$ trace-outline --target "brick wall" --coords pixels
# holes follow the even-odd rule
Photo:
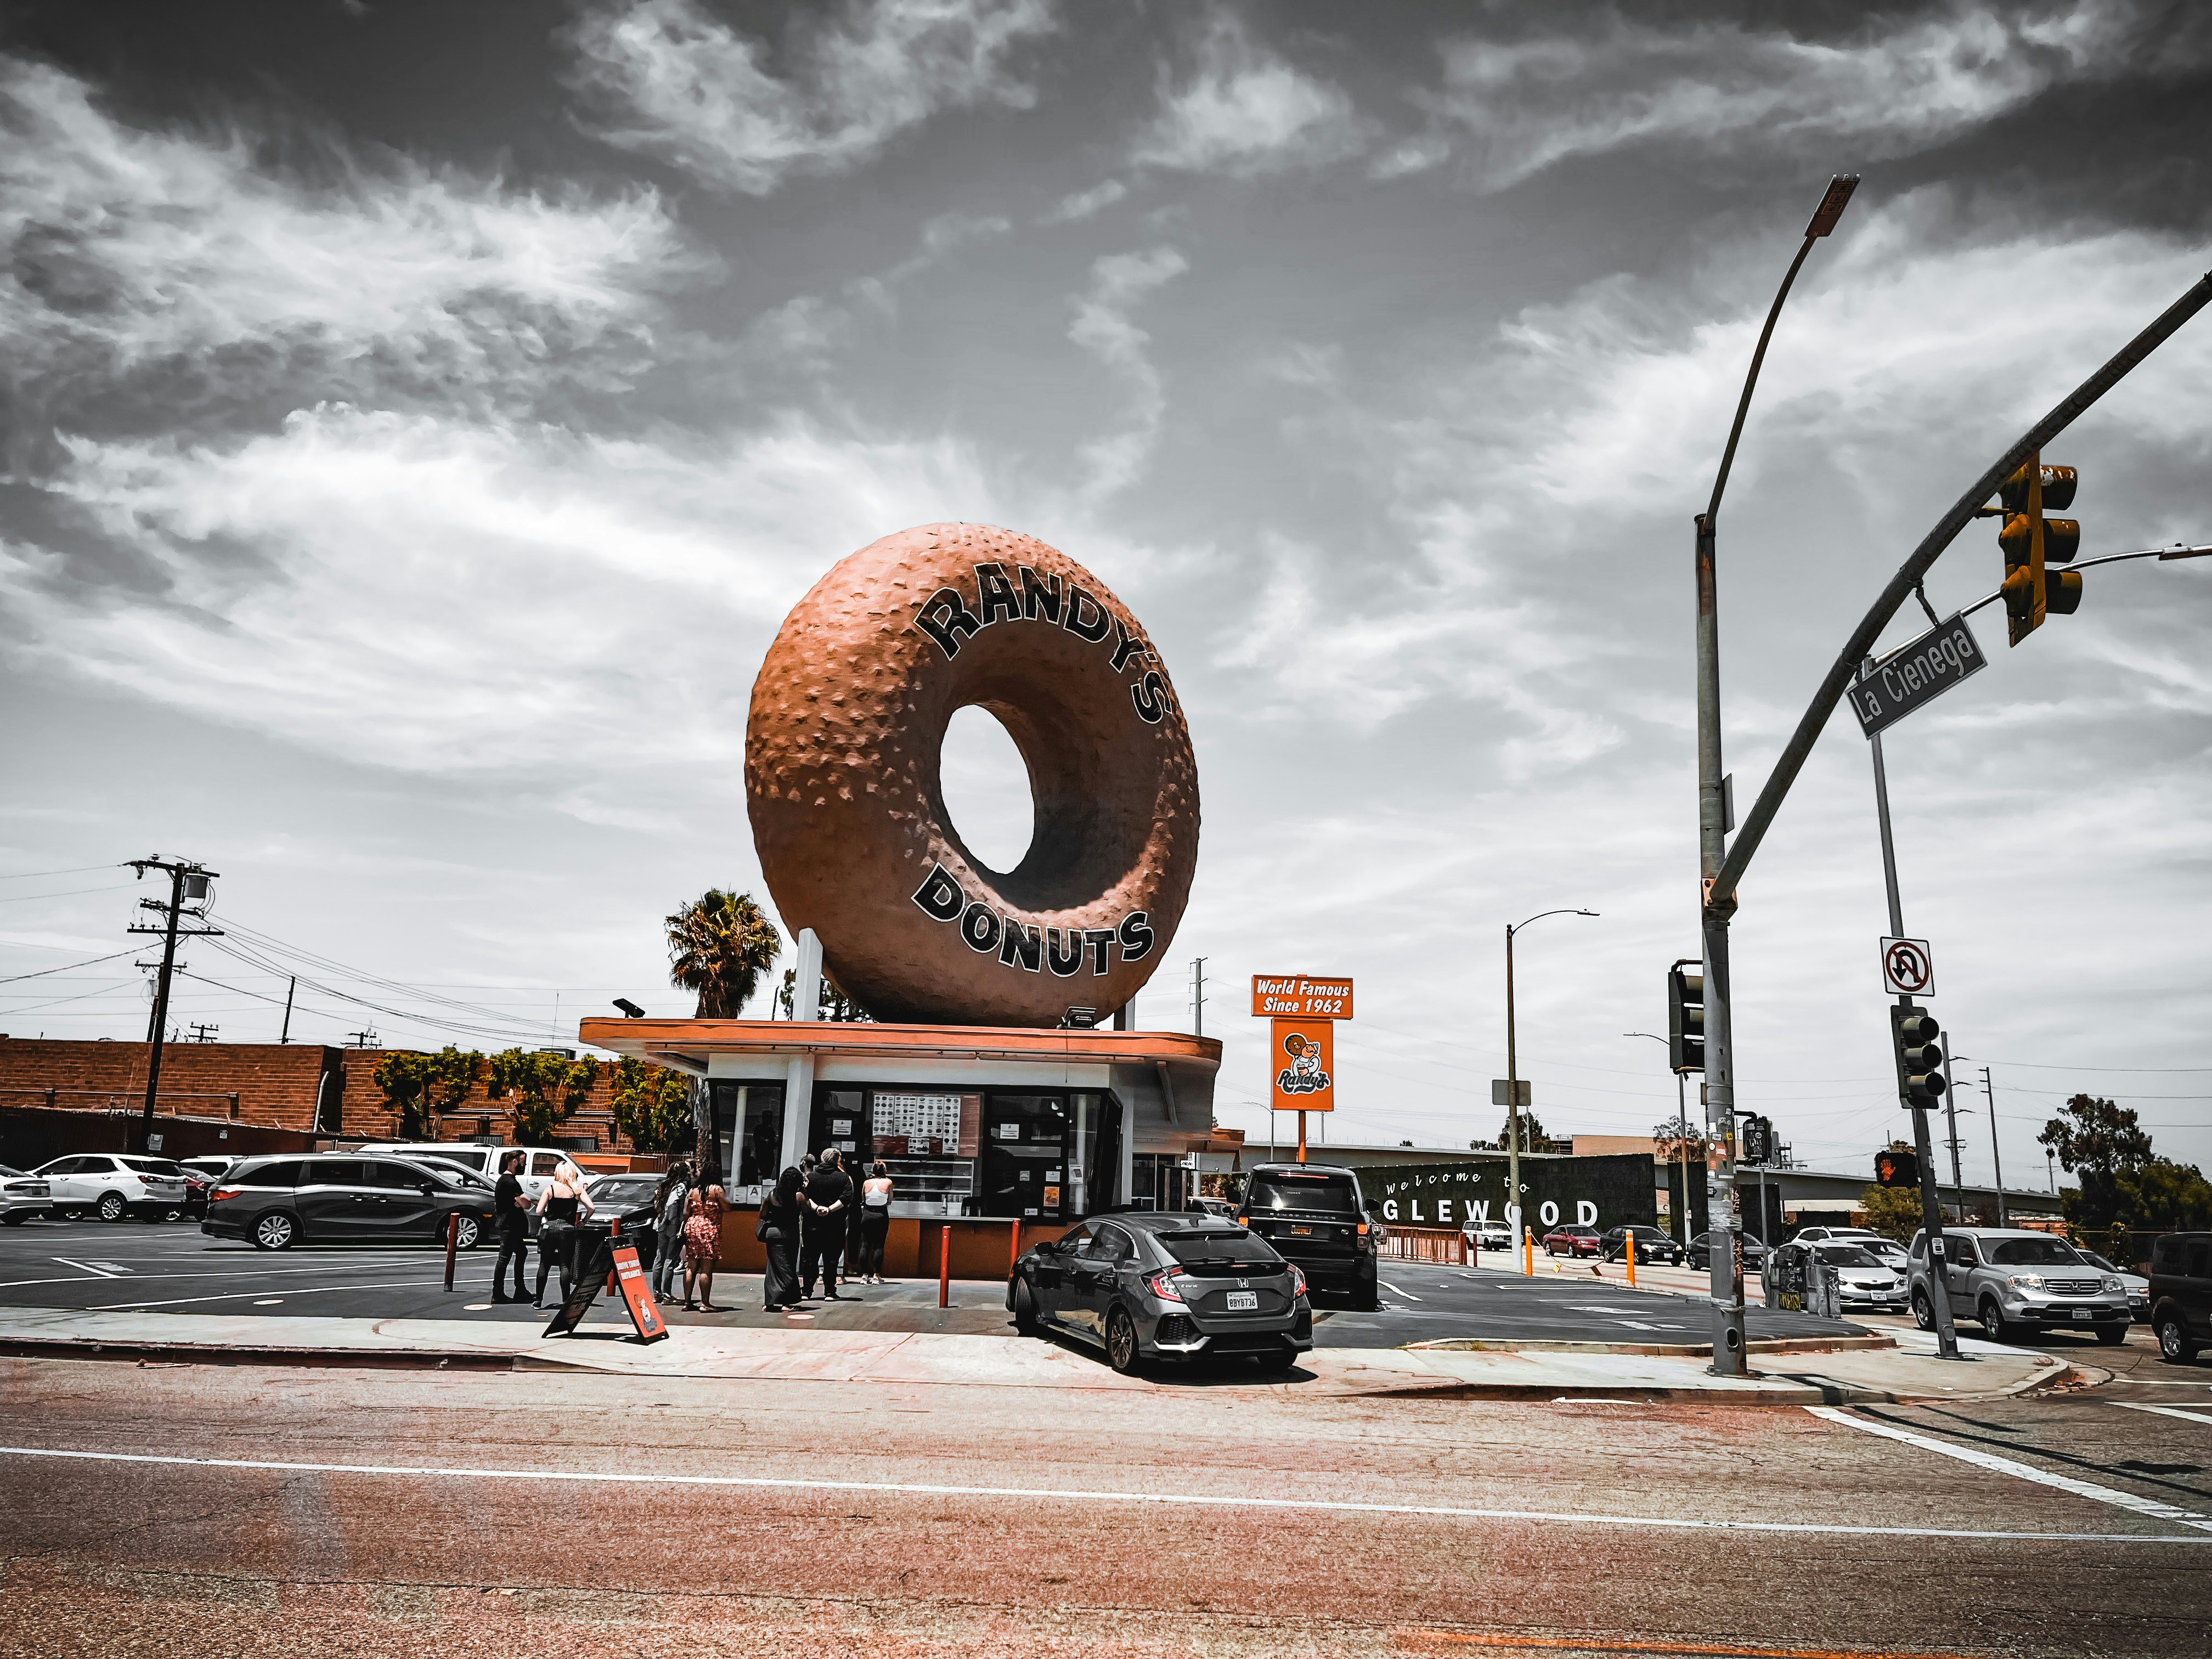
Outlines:
[[[316,1131],[319,1099],[326,1108],[320,1127],[326,1133],[337,1126],[344,1104],[338,1092],[345,1079],[338,1049],[316,1045],[165,1043],[157,1110],[208,1119],[232,1119],[230,1096],[237,1095],[236,1122],[304,1133]],[[137,1109],[143,1107],[150,1047],[144,1042],[19,1039],[0,1037],[0,1107],[47,1107],[76,1110]]]

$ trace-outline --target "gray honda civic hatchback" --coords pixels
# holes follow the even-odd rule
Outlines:
[[[1304,1273],[1243,1225],[1199,1212],[1132,1212],[1092,1218],[1062,1237],[1024,1253],[1009,1277],[1006,1305],[1024,1334],[1064,1334],[1101,1346],[1115,1370],[1128,1375],[1149,1361],[1188,1361],[1212,1356],[1247,1356],[1269,1370],[1286,1370],[1312,1346],[1313,1319]]]

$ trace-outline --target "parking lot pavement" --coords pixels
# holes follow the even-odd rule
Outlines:
[[[40,1222],[0,1231],[0,1305],[108,1310],[542,1322],[547,1316],[527,1304],[495,1304],[488,1301],[495,1252],[485,1247],[458,1255],[453,1292],[443,1290],[443,1252],[425,1247],[298,1248],[274,1254],[202,1234],[195,1223]],[[1378,1312],[1318,1308],[1315,1342],[1322,1347],[1383,1348],[1444,1339],[1686,1345],[1711,1340],[1705,1308],[1680,1296],[1637,1290],[1572,1271],[1530,1278],[1498,1271],[1389,1261]],[[939,1310],[934,1279],[843,1288],[848,1302],[816,1301],[803,1316],[764,1314],[757,1275],[720,1274],[714,1286],[719,1313],[686,1313],[679,1304],[665,1309],[670,1324],[987,1334],[1010,1328],[1000,1281],[963,1281],[953,1286],[952,1308]],[[1854,1334],[1859,1327],[1754,1309],[1746,1321],[1752,1340]]]

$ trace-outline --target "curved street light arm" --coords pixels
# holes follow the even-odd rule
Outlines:
[[[1880,634],[1961,529],[2028,456],[2042,449],[2212,300],[2212,273],[2207,274],[2086,381],[2014,442],[1939,520],[1893,577],[1849,638],[1818,689],[1708,888],[1705,902],[1709,912],[1733,913],[1735,888],[1826,724]]]
[[[1770,308],[1752,359],[1705,517],[1707,526],[1717,526],[1717,514],[1766,351],[1780,312],[1796,276],[1812,249],[1816,237],[1808,234],[1786,273]]]
[[[1538,914],[1516,925],[1508,926],[1508,934],[1516,933],[1537,921],[1553,915],[1570,914],[1595,917],[1601,914],[1591,910],[1569,908],[1564,908]]]

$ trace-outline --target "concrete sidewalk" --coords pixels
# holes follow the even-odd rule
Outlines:
[[[1231,1363],[1122,1378],[1091,1352],[1060,1342],[1002,1335],[846,1330],[678,1327],[659,1344],[638,1345],[625,1325],[588,1323],[574,1336],[546,1339],[532,1328],[459,1321],[252,1316],[0,1309],[0,1355],[182,1363],[585,1371],[627,1375],[1119,1390],[1232,1386],[1278,1388],[1325,1396],[1437,1395],[1486,1399],[1680,1401],[1771,1405],[2003,1397],[2058,1379],[2067,1368],[2055,1358],[1961,1338],[1966,1364],[1936,1359],[1932,1337],[1899,1332],[1897,1346],[1754,1355],[1749,1379],[1712,1378],[1700,1356],[1562,1350],[1323,1349],[1309,1353],[1290,1376],[1276,1381]]]

